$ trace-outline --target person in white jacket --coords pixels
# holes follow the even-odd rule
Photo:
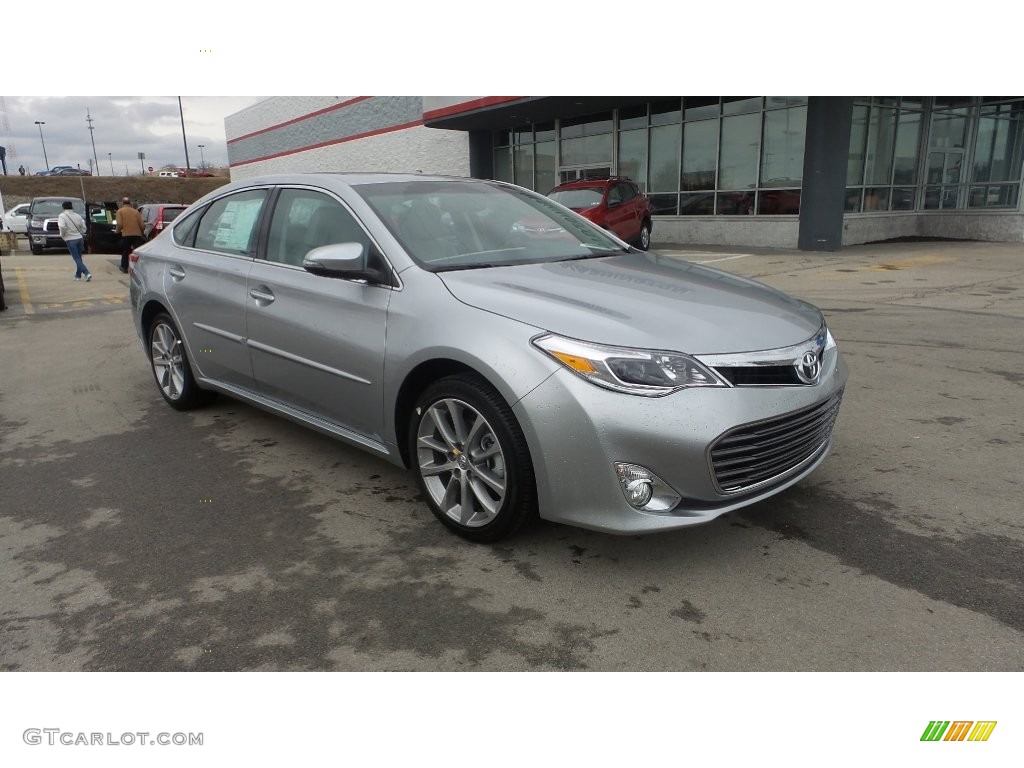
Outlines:
[[[83,218],[74,211],[71,201],[65,201],[62,205],[63,210],[58,219],[58,225],[60,236],[65,242],[76,265],[76,273],[73,280],[81,280],[90,281],[92,277],[91,273],[84,264],[82,257],[84,245],[84,237],[87,231],[87,225]]]

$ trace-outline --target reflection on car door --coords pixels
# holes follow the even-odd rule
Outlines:
[[[262,208],[268,195],[268,189],[254,189],[226,196],[214,202],[202,213],[195,232],[194,248],[176,248],[164,271],[165,292],[178,317],[179,328],[191,347],[189,352],[200,377],[250,389],[253,385],[249,354],[245,344],[245,313],[249,302],[246,282],[252,263],[256,239],[255,235]]]
[[[360,242],[369,250],[372,241],[344,205],[330,195],[306,188],[283,188],[275,202],[264,257],[255,261],[249,276],[248,341],[256,386],[262,394],[326,419],[375,442],[382,442],[382,381],[387,309],[392,289],[308,273],[300,266],[310,249],[331,243]]]

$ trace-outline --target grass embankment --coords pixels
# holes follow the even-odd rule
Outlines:
[[[81,198],[83,185],[86,199],[91,202],[119,201],[124,195],[130,197],[136,206],[146,203],[178,203],[189,204],[230,181],[227,177],[196,178],[122,177],[60,177],[12,176],[0,176],[0,190],[6,210],[18,204],[28,202],[34,197],[53,196],[63,196]]]

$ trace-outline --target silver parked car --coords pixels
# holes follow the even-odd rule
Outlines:
[[[265,177],[227,184],[175,219],[170,234],[135,249],[130,282],[134,320],[163,398],[176,409],[192,408],[218,391],[295,420],[412,470],[438,520],[467,539],[490,542],[511,533],[535,513],[546,519],[618,534],[668,530],[704,522],[777,493],[813,471],[825,459],[848,373],[819,310],[756,282],[631,247],[550,199],[509,184],[481,180],[394,174],[306,174]]]

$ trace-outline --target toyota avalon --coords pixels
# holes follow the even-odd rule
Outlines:
[[[482,180],[394,174],[300,174],[262,177],[231,183],[194,204],[170,225],[170,234],[142,245],[132,255],[130,290],[134,321],[160,393],[171,408],[196,408],[217,391],[299,422],[413,471],[427,504],[442,524],[470,540],[494,542],[533,516],[611,533],[641,533],[689,527],[774,495],[814,471],[829,451],[847,372],[820,310],[756,282],[631,246],[554,201],[511,184]]]

